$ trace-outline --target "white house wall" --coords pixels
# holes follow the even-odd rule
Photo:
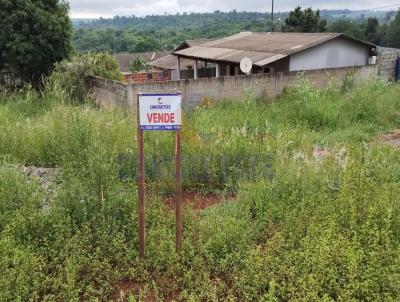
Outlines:
[[[344,67],[355,66],[362,66],[367,65],[369,54],[369,47],[358,43],[341,38],[332,40],[299,53],[294,54],[290,56],[290,71],[312,70],[319,69]]]

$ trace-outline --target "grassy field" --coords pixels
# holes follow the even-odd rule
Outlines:
[[[147,252],[145,261],[139,260],[137,250],[135,165],[136,161],[135,118],[133,114],[116,110],[102,110],[89,105],[72,105],[53,100],[49,95],[42,96],[28,90],[17,93],[0,93],[0,301],[190,301],[400,301],[400,150],[376,139],[379,135],[400,127],[400,86],[373,80],[355,87],[312,89],[305,80],[286,92],[276,103],[249,98],[240,103],[224,102],[200,107],[186,115],[183,133],[183,185],[186,190],[236,197],[200,212],[186,208],[184,222],[184,247],[181,255],[175,255],[174,215],[165,203],[164,197],[173,191],[173,133],[145,133],[147,192]],[[54,189],[49,193],[38,178],[26,176],[23,166],[53,168],[58,171],[53,183]],[[127,288],[132,294],[123,294]]]

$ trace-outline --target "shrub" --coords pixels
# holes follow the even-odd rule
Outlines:
[[[85,101],[88,96],[90,85],[90,76],[97,76],[112,80],[121,81],[122,79],[122,75],[119,69],[119,66],[115,58],[106,53],[99,53],[95,54],[91,53],[86,53],[88,54],[76,55],[70,60],[66,60],[60,63],[56,64],[54,71],[48,80],[47,88],[49,93],[51,94],[61,101],[65,101],[75,103],[81,103]]]

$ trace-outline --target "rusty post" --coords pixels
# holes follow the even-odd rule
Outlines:
[[[177,129],[176,134],[175,160],[176,170],[175,176],[176,180],[176,253],[180,253],[182,249],[183,227],[183,211],[182,200],[181,177],[181,129]]]
[[[145,254],[145,192],[145,186],[144,163],[144,141],[143,130],[140,129],[140,121],[139,104],[140,95],[137,96],[137,176],[138,198],[138,218],[139,240],[139,254],[142,259]]]

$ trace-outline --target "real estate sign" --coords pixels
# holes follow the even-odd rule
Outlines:
[[[176,194],[176,250],[179,254],[182,248],[183,234],[183,212],[182,199],[181,176],[181,111],[182,97],[180,92],[170,94],[147,94],[141,93],[137,95],[137,169],[138,215],[139,254],[142,259],[145,255],[145,184],[144,141],[144,132],[147,130],[160,130],[175,131],[175,172]]]
[[[143,130],[160,130],[173,131],[181,129],[181,108],[182,98],[180,93],[176,93],[174,94],[139,94],[138,98],[140,129]]]

